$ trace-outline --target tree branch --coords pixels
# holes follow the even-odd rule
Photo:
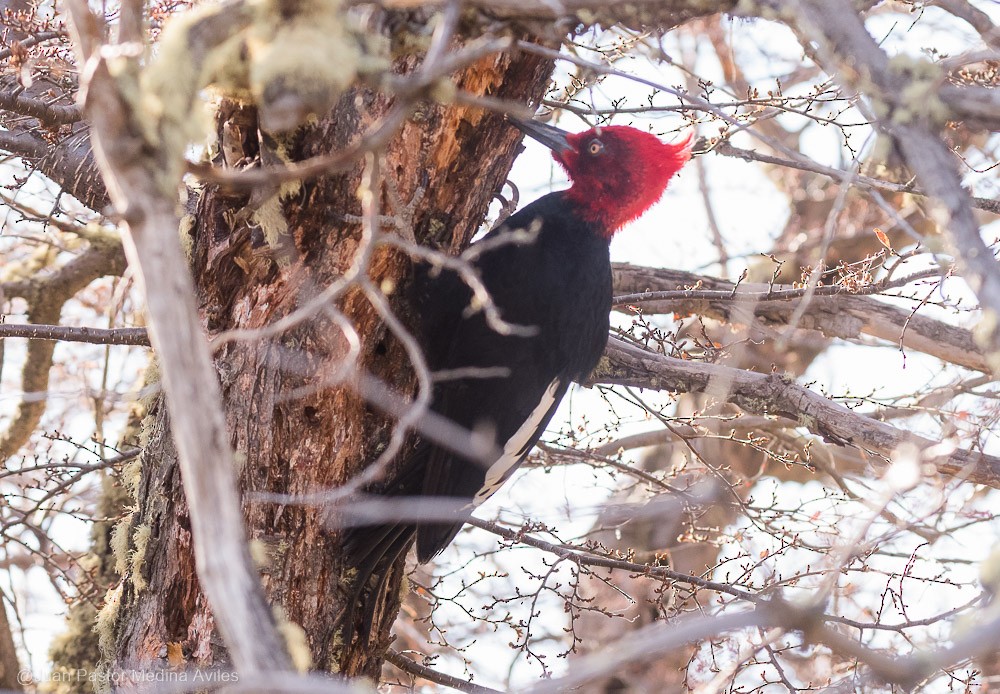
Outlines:
[[[10,691],[17,692],[23,691],[23,687],[19,679],[21,675],[21,669],[13,637],[13,632],[6,613],[5,600],[6,596],[0,591],[0,688]]]
[[[0,284],[0,297],[23,297],[28,302],[28,319],[43,324],[58,323],[62,307],[69,299],[96,279],[108,275],[119,275],[125,270],[125,260],[121,247],[116,245],[94,245],[47,277],[11,281]],[[14,416],[0,434],[0,460],[14,455],[29,439],[45,411],[46,399],[42,397],[20,402]],[[21,374],[21,389],[27,393],[43,393],[47,391],[54,347],[52,342],[31,341]],[[5,335],[0,331],[0,339]]]
[[[22,48],[27,48],[57,38],[65,38],[66,34],[62,31],[42,31],[18,40]],[[0,61],[9,59],[13,55],[13,51],[10,47],[0,50]]]
[[[493,17],[509,20],[529,20],[549,22],[565,18],[586,16],[586,23],[621,24],[634,27],[645,26],[655,26],[662,31],[694,18],[730,11],[738,4],[735,0],[719,0],[709,3],[693,0],[638,0],[626,3],[610,3],[604,0],[470,0],[464,5],[478,7]],[[383,5],[392,8],[408,8],[414,5],[413,0],[386,0]],[[442,6],[449,0],[426,0],[419,4],[424,7]]]
[[[9,338],[25,338],[35,340],[46,340],[111,345],[149,346],[149,340],[146,328],[124,328],[106,329],[71,326],[27,324],[0,324],[0,339]]]
[[[947,444],[922,437],[859,414],[776,374],[760,374],[715,364],[691,362],[652,353],[613,338],[606,353],[607,359],[591,377],[593,383],[616,384],[678,392],[716,392],[712,384],[723,383],[727,385],[726,400],[753,414],[783,416],[838,445],[855,447],[874,456],[873,460],[886,460],[903,446],[912,445],[922,452],[922,462],[932,465],[941,473],[1000,489],[1000,458],[967,450],[955,450]]]
[[[0,109],[5,109],[19,115],[34,118],[48,125],[61,125],[75,122],[81,119],[80,107],[70,104],[64,104],[48,103],[40,99],[25,96],[17,91],[15,85],[5,84],[0,89]]]
[[[1000,360],[1000,269],[993,252],[984,242],[972,211],[969,195],[962,187],[951,151],[934,131],[927,117],[920,115],[927,103],[908,103],[903,90],[913,81],[902,73],[891,69],[889,59],[865,28],[861,18],[847,0],[798,0],[790,18],[806,37],[819,43],[819,53],[831,73],[836,72],[839,80],[857,89],[887,114],[875,120],[875,126],[884,133],[891,136],[925,191],[936,200],[935,210],[940,226],[956,252],[959,268],[977,296],[984,311],[983,338],[990,360]],[[788,12],[788,4],[767,2],[777,10]]]
[[[986,373],[993,373],[986,356],[975,340],[971,331],[928,318],[868,297],[845,293],[834,296],[814,296],[800,323],[801,327],[819,331],[828,337],[854,340],[864,334],[898,344],[903,348],[925,353],[947,362]],[[741,294],[762,294],[789,289],[785,286],[759,283],[742,283],[738,286],[725,280],[676,270],[648,268],[616,263],[613,267],[615,294],[635,294],[676,290],[677,298],[645,301],[630,297],[630,301],[641,305],[643,313],[677,313],[683,315],[700,315],[725,321],[752,325],[755,321],[771,325],[785,325],[795,309],[795,303],[741,299]],[[724,295],[708,297],[711,293]],[[698,286],[697,290],[683,289]]]
[[[86,206],[100,213],[110,202],[91,150],[89,131],[79,124],[74,132],[53,146],[30,131],[24,129],[0,130],[0,149],[23,159],[39,170],[43,174],[57,183]]]
[[[820,174],[837,181],[843,181],[850,178],[850,174],[837,168],[825,166],[816,162],[787,159],[733,146],[727,139],[713,146],[711,151],[718,155],[759,162]],[[857,174],[852,180],[853,184],[863,188],[923,196],[928,194],[917,188],[911,183],[898,183],[861,174]],[[972,197],[972,206],[996,214],[1000,214],[1000,201],[987,198]]]
[[[470,694],[500,694],[499,690],[475,684],[432,669],[414,661],[392,648],[386,650],[385,659],[401,670],[410,674],[444,686],[453,689]]]
[[[274,617],[251,559],[235,477],[237,469],[223,415],[221,393],[206,337],[201,330],[192,280],[178,238],[176,203],[162,177],[175,163],[168,160],[170,154],[155,149],[138,134],[144,131],[122,90],[138,88],[138,59],[125,57],[115,76],[101,53],[103,28],[84,0],[72,0],[66,4],[82,70],[81,89],[87,96],[83,109],[91,124],[96,158],[111,197],[126,226],[126,253],[146,296],[152,340],[157,349],[185,493],[189,507],[197,574],[233,661],[241,675],[252,676],[267,672],[289,672],[293,670],[287,650],[275,627]]]
[[[822,644],[836,653],[862,661],[879,680],[897,685],[909,691],[934,672],[995,649],[996,640],[1000,634],[1000,618],[995,618],[965,632],[949,647],[936,650],[919,650],[909,655],[901,657],[874,649],[827,626],[822,611],[778,598],[759,601],[754,610],[720,615],[699,615],[671,622],[657,621],[638,629],[616,643],[575,661],[569,673],[559,678],[544,681],[528,689],[528,694],[551,694],[566,691],[610,673],[651,661],[687,643],[696,643],[725,633],[753,627],[770,628],[799,632],[807,643]]]
[[[1000,47],[1000,34],[997,27],[987,13],[974,7],[968,0],[930,0],[925,5],[930,6],[936,6],[971,25],[980,35],[985,43],[993,47]]]

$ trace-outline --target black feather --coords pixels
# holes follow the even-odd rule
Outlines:
[[[471,261],[505,322],[536,328],[531,336],[497,333],[481,311],[470,310],[472,291],[456,273],[423,266],[416,271],[411,294],[422,321],[417,332],[431,371],[473,368],[487,369],[503,368],[507,374],[439,381],[434,387],[431,409],[470,431],[492,431],[499,450],[519,431],[551,387],[556,400],[542,412],[517,453],[518,464],[528,454],[548,424],[571,381],[584,380],[598,363],[607,341],[611,303],[611,270],[607,236],[598,227],[579,218],[561,191],[547,195],[518,212],[482,240],[489,246]],[[453,522],[389,523],[347,530],[344,540],[347,563],[359,570],[350,602],[355,603],[368,587],[380,591],[393,564],[416,536],[418,561],[426,562],[449,544],[461,528],[467,514],[458,513]],[[487,469],[480,463],[448,449],[420,441],[415,450],[397,465],[388,483],[368,491],[387,496],[453,497],[459,505],[470,505],[486,479]],[[527,243],[514,241],[511,231],[526,231],[534,237]],[[373,605],[363,624],[370,629]],[[353,603],[345,622],[353,622]]]

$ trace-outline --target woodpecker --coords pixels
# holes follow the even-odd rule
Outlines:
[[[472,303],[472,290],[456,272],[417,269],[412,295],[425,314],[418,332],[430,371],[469,375],[435,382],[429,409],[471,431],[491,433],[499,455],[491,466],[422,440],[375,492],[390,497],[448,497],[464,509],[451,521],[414,524],[403,522],[349,529],[344,540],[348,564],[358,570],[354,593],[349,597],[345,619],[353,619],[354,603],[375,576],[378,589],[394,561],[408,549],[415,536],[417,560],[425,563],[448,545],[463,526],[465,517],[503,485],[538,441],[572,382],[583,382],[595,368],[607,344],[612,296],[612,279],[609,244],[614,234],[659,201],[671,178],[691,157],[691,136],[676,144],[664,143],[650,133],[626,126],[604,126],[573,134],[540,122],[510,120],[511,124],[552,150],[553,159],[567,172],[572,184],[567,190],[549,193],[518,211],[473,246],[471,264],[505,323],[523,328],[507,334],[500,333]],[[370,631],[372,614],[367,615],[363,632]]]

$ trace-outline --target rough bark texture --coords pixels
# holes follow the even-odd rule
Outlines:
[[[109,199],[96,167],[90,145],[88,127],[74,115],[67,115],[79,110],[72,103],[72,97],[63,90],[75,85],[75,77],[67,76],[58,84],[47,79],[39,80],[29,87],[22,87],[13,75],[3,74],[0,78],[0,119],[4,122],[0,133],[0,150],[20,156],[90,208],[99,211],[108,205]],[[0,33],[6,46],[28,37],[5,19],[32,15],[34,3],[29,0],[0,0]],[[27,99],[48,104],[52,107],[43,113],[33,113],[17,107],[16,98]],[[60,125],[58,143],[53,145],[51,140],[54,130],[43,133],[42,123],[54,128]],[[59,113],[63,118],[59,124],[47,120],[54,113]]]
[[[14,643],[10,624],[7,618],[5,605],[0,600],[0,689],[18,691],[23,689],[18,679],[20,667]]]
[[[347,388],[323,385],[323,376],[332,373],[346,349],[337,329],[320,315],[275,339],[230,343],[217,357],[233,445],[242,460],[241,482],[249,499],[245,507],[251,536],[265,549],[264,582],[270,598],[307,636],[315,668],[377,677],[389,629],[396,613],[401,573],[388,583],[386,607],[378,614],[377,643],[346,643],[336,624],[342,608],[342,571],[337,534],[330,532],[319,509],[252,502],[254,492],[309,493],[337,487],[375,458],[386,446],[392,425]],[[360,164],[355,170],[308,183],[282,203],[289,234],[285,242],[287,262],[274,261],[259,232],[249,227],[241,211],[260,202],[225,194],[211,186],[200,193],[191,236],[194,270],[209,331],[263,327],[293,311],[318,290],[342,275],[352,261],[361,229],[343,215],[359,215]],[[223,660],[211,614],[196,583],[187,511],[164,408],[156,408],[146,426],[148,439],[133,525],[149,537],[135,574],[125,581],[112,622],[116,664],[164,659],[175,643],[192,663],[203,667]],[[414,196],[425,171],[430,184],[412,222],[418,239],[456,249],[467,243],[481,222],[492,195],[500,188],[516,153],[519,136],[498,117],[475,107],[425,106],[405,124],[384,154],[386,176],[396,182],[404,202]],[[347,95],[326,118],[278,144],[294,160],[344,148],[391,107],[390,97],[361,90]],[[551,66],[537,57],[496,56],[483,59],[455,77],[461,89],[524,103],[541,97]],[[405,352],[362,295],[349,293],[339,305],[363,338],[359,365],[404,392],[413,389]],[[224,108],[221,129],[239,133],[244,156],[266,158],[275,144],[257,136],[252,114],[234,104]],[[385,279],[404,287],[410,261],[398,252],[379,251],[368,272],[377,285]],[[411,72],[420,60],[407,57],[396,66],[399,73]],[[298,389],[305,389],[302,398],[287,398]]]

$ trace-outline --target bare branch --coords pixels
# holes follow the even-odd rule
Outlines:
[[[774,627],[781,623],[776,614],[759,607],[755,610],[726,615],[698,617],[673,624],[657,621],[633,632],[620,641],[582,659],[575,661],[571,672],[560,678],[545,681],[526,690],[530,694],[554,694],[572,689],[609,673],[618,671],[630,665],[648,662],[667,652],[690,642],[694,642],[731,631],[736,631],[750,627]]]
[[[926,4],[930,6],[936,6],[953,15],[965,21],[974,28],[988,45],[995,47],[1000,47],[1000,31],[987,13],[975,7],[967,0],[929,0]]]
[[[934,465],[939,472],[1000,489],[1000,457],[963,450],[954,450],[954,446],[927,439],[864,416],[775,374],[766,375],[713,364],[697,363],[655,354],[612,338],[607,351],[609,362],[591,377],[594,383],[620,384],[678,392],[708,392],[714,378],[730,385],[726,400],[753,414],[776,414],[798,422],[802,426],[836,444],[856,447],[873,455],[873,461],[886,460],[904,445],[916,446],[923,454],[923,462]]]
[[[150,346],[146,328],[124,328],[106,329],[71,326],[27,324],[0,324],[0,338],[25,338],[35,340],[43,340],[113,345]]]
[[[749,161],[756,161],[819,174],[838,181],[843,181],[849,176],[849,172],[800,159],[795,160],[778,157],[734,146],[727,139],[713,146],[710,151],[723,156],[739,158]],[[928,195],[911,183],[899,183],[860,174],[854,178],[853,183],[858,187],[891,192],[900,192],[923,196]],[[996,214],[1000,214],[1000,202],[988,198],[972,197],[972,206]]]
[[[489,12],[490,16],[513,20],[533,20],[550,21],[585,15],[588,23],[598,22],[611,24],[618,23],[633,27],[656,26],[662,31],[694,18],[732,10],[738,3],[734,0],[722,0],[708,4],[694,0],[643,0],[627,3],[608,3],[602,0],[560,0],[556,2],[545,0],[476,0],[465,3]],[[383,4],[389,7],[412,7],[415,0],[389,0]],[[419,3],[424,7],[445,5],[448,0],[432,0]]]
[[[60,185],[68,192],[94,211],[100,211],[109,204],[109,199],[91,150],[89,130],[79,124],[75,131],[64,138],[54,147],[32,132],[25,130],[0,130],[0,149],[23,158],[45,175]]]
[[[27,48],[53,39],[66,37],[65,32],[59,31],[43,31],[24,38],[18,41],[22,48]],[[13,54],[12,48],[0,49],[0,61],[9,59]]]
[[[123,250],[118,245],[94,245],[47,277],[11,281],[0,284],[0,297],[23,297],[28,303],[28,319],[43,324],[57,323],[64,303],[97,278],[108,275],[120,275],[125,267]],[[0,434],[0,460],[14,455],[28,440],[45,411],[45,398],[31,400],[25,399],[19,405],[15,415]],[[31,341],[22,371],[21,387],[24,392],[43,393],[48,390],[49,375],[54,347],[53,342]]]
[[[570,673],[560,678],[546,681],[527,690],[531,694],[555,694],[630,665],[648,662],[688,642],[695,642],[728,632],[752,627],[800,632],[808,642],[826,645],[832,652],[862,661],[878,679],[909,689],[934,672],[993,649],[1000,627],[1000,619],[992,619],[959,638],[953,646],[937,651],[920,651],[905,657],[897,657],[872,649],[824,624],[823,614],[811,608],[805,608],[779,598],[759,602],[754,610],[719,616],[696,616],[673,623],[657,621],[630,634],[619,642],[576,661]]]
[[[614,264],[614,283],[616,292],[629,295],[618,299],[624,305],[641,305],[643,313],[676,313],[682,315],[699,315],[725,321],[752,325],[756,321],[766,325],[786,324],[801,291],[786,286],[760,283],[742,283],[738,286],[725,280],[676,270],[646,268],[625,264]],[[925,353],[948,362],[986,373],[994,372],[971,331],[913,313],[872,298],[837,291],[837,287],[825,288],[813,299],[800,327],[819,331],[828,337],[855,339],[864,334],[898,344],[904,348]]]
[[[132,73],[119,71],[115,78],[101,53],[99,22],[83,0],[67,3],[75,44],[87,67],[82,78],[87,97],[83,107],[92,128],[95,154],[115,205],[126,221],[127,239],[126,251],[145,292],[153,342],[157,349],[190,513],[198,576],[238,671],[248,674],[292,671],[290,659],[277,630],[249,552],[235,476],[236,468],[223,415],[221,395],[207,340],[201,330],[192,282],[178,240],[176,202],[165,194],[161,177],[165,164],[157,153],[140,155],[148,150],[128,99],[123,94],[118,80],[136,80],[137,60],[123,57]]]
[[[0,590],[0,688],[16,692],[23,691],[22,683],[20,679],[22,672],[13,638],[11,626],[7,616],[5,594]]]
[[[472,683],[429,668],[414,661],[390,647],[386,652],[386,660],[403,671],[415,676],[455,690],[472,694],[501,694],[498,690]]]
[[[19,115],[35,118],[46,124],[53,125],[59,125],[73,123],[82,118],[79,107],[69,104],[50,103],[21,94],[15,85],[3,84],[0,88],[0,109],[5,109]]]
[[[819,42],[821,55],[830,69],[838,71],[839,79],[857,88],[869,98],[886,106],[889,112],[874,123],[879,129],[892,137],[926,192],[936,200],[935,212],[941,227],[957,253],[959,268],[976,293],[985,312],[983,338],[989,349],[988,358],[1000,353],[1000,269],[992,251],[984,242],[973,214],[968,193],[962,188],[954,156],[924,118],[903,115],[920,111],[927,104],[907,103],[902,92],[909,80],[903,73],[891,70],[888,58],[865,28],[861,19],[847,0],[799,0],[793,14],[807,37]],[[788,10],[788,5],[777,9]]]

